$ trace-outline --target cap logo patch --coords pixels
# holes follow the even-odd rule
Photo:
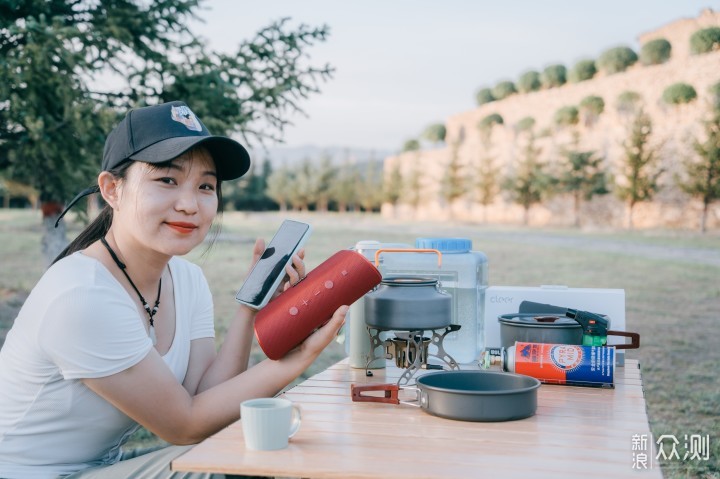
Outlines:
[[[190,109],[189,107],[182,105],[184,106],[171,106],[171,118],[175,121],[180,122],[190,130],[201,132],[202,131],[202,127],[199,121],[195,115]]]

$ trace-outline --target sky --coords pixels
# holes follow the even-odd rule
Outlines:
[[[329,39],[309,49],[311,63],[318,65],[328,63],[336,69],[332,79],[320,85],[321,92],[300,103],[307,116],[293,115],[284,137],[286,147],[356,148],[398,151],[406,140],[418,137],[429,124],[446,122],[447,117],[475,108],[475,94],[479,88],[493,86],[501,80],[515,81],[526,70],[542,71],[548,65],[560,63],[570,68],[580,59],[595,59],[608,48],[625,45],[639,52],[638,36],[678,19],[696,17],[705,7],[720,11],[720,0],[613,0],[591,1],[565,0],[302,0],[267,0],[263,1],[206,0],[199,15],[205,22],[192,24],[191,29],[205,39],[213,50],[231,53],[240,41],[252,38],[258,30],[283,17],[290,17],[293,27],[302,23],[314,26],[326,24],[330,27]]]

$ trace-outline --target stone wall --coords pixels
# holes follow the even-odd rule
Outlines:
[[[691,140],[702,135],[702,120],[710,110],[709,86],[720,82],[720,51],[694,56],[689,55],[689,37],[698,29],[720,24],[720,14],[706,9],[697,19],[683,19],[639,36],[641,44],[656,38],[665,38],[672,43],[672,58],[664,64],[651,66],[634,65],[625,72],[612,75],[599,74],[591,80],[527,94],[517,94],[450,117],[447,121],[446,145],[458,144],[457,153],[468,179],[472,178],[481,157],[492,156],[504,175],[510,173],[523,145],[523,134],[517,132],[517,121],[529,116],[535,119],[536,146],[541,147],[541,159],[549,164],[557,163],[562,149],[572,143],[573,129],[558,129],[553,125],[553,114],[563,106],[578,106],[581,100],[590,95],[601,96],[605,102],[605,110],[593,124],[583,122],[574,129],[579,136],[579,149],[594,150],[605,159],[606,168],[613,175],[623,158],[622,142],[628,137],[630,117],[617,111],[617,98],[624,91],[635,91],[641,95],[645,111],[652,117],[653,131],[650,143],[658,149],[661,163],[666,170],[661,180],[662,187],[651,203],[637,204],[634,214],[634,225],[639,228],[663,227],[697,229],[702,205],[681,192],[675,184],[674,175],[682,174],[681,159],[692,155]],[[445,204],[440,195],[440,181],[452,155],[453,148],[447,147],[406,153],[387,158],[384,165],[386,176],[398,163],[406,179],[416,163],[424,173],[423,200],[417,209],[402,203],[395,207],[383,205],[383,213],[388,216],[424,218],[452,218],[468,221],[485,221],[499,223],[520,223],[524,212],[501,195],[487,209],[478,204],[472,192],[451,205]],[[613,195],[604,195],[582,206],[582,224],[587,227],[623,227],[627,221],[627,208]],[[573,221],[572,204],[568,197],[557,196],[530,210],[530,225],[571,225]],[[690,83],[698,93],[698,98],[692,103],[678,107],[666,105],[661,99],[665,87],[678,82]],[[482,141],[477,123],[492,112],[503,116],[504,124],[493,127],[490,148]],[[708,228],[720,228],[720,205],[714,204],[708,217]]]

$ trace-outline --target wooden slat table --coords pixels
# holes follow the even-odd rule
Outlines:
[[[279,451],[250,451],[245,449],[241,425],[239,421],[204,441],[173,461],[172,469],[178,471],[211,472],[251,475],[314,478],[468,478],[477,477],[538,479],[587,477],[608,478],[637,477],[662,478],[660,467],[656,464],[646,469],[634,469],[633,435],[650,435],[639,366],[637,360],[627,360],[625,367],[616,369],[616,389],[603,389],[542,385],[538,392],[538,408],[535,416],[517,421],[490,423],[454,421],[433,416],[414,406],[371,403],[352,403],[350,395],[350,384],[396,382],[402,372],[389,361],[387,369],[374,370],[374,377],[366,378],[364,370],[351,369],[345,359],[286,392],[282,395],[301,406],[303,424],[287,449]],[[654,462],[655,447],[649,443],[648,463]]]

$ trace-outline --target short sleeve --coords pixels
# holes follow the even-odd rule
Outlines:
[[[95,378],[108,376],[122,371],[136,364],[144,358],[152,348],[152,344],[132,302],[128,300],[124,290],[107,286],[80,286],[64,291],[49,303],[38,334],[38,344],[57,366],[65,379]]]

